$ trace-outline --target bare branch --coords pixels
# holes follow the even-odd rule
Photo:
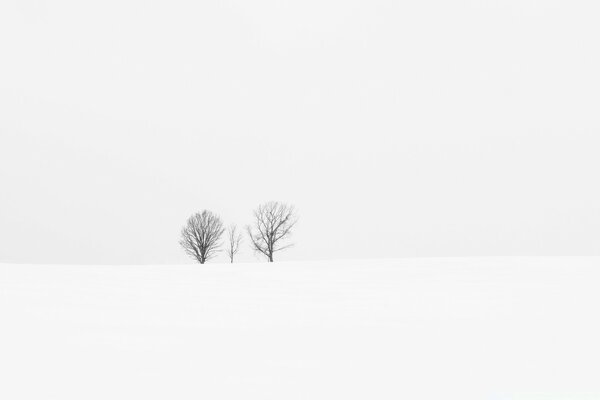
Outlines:
[[[197,213],[191,216],[187,221],[186,225],[182,228],[180,244],[188,255],[203,264],[208,260],[214,257],[220,250],[221,245],[220,240],[224,230],[221,219],[215,214],[209,211],[205,210],[201,213]]]
[[[292,246],[292,244],[283,244],[282,242],[289,238],[298,219],[295,213],[294,207],[283,203],[275,202],[269,202],[258,206],[254,213],[254,227],[247,226],[246,230],[251,241],[252,248],[256,251],[266,256],[269,262],[273,262],[273,253],[283,250]]]
[[[228,248],[225,250],[232,264],[234,261],[234,257],[239,251],[242,240],[242,236],[240,232],[238,232],[237,228],[233,223],[228,229]]]

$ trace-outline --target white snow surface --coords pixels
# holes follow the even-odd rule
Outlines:
[[[0,264],[0,399],[145,399],[570,399],[600,399],[600,257],[566,257],[562,258],[445,258],[257,264],[161,266],[85,266]]]

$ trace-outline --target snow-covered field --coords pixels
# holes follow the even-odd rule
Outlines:
[[[460,258],[370,261],[174,266],[60,266],[0,265],[0,399],[80,400],[87,399],[455,399],[600,399],[600,258]]]

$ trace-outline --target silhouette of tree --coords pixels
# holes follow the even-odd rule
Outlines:
[[[205,210],[200,213],[196,213],[188,219],[186,225],[182,228],[180,244],[188,255],[202,264],[216,255],[220,250],[220,240],[224,230],[222,221],[217,215],[209,211]]]
[[[238,252],[240,248],[240,245],[242,241],[242,236],[240,232],[238,232],[236,225],[232,224],[228,229],[228,246],[226,252],[232,264],[234,261],[234,257]]]
[[[294,244],[284,244],[291,234],[294,227],[298,219],[295,213],[294,207],[283,203],[275,202],[268,202],[259,206],[254,212],[254,222],[253,226],[247,226],[246,229],[251,241],[252,248],[256,251],[266,256],[269,262],[273,262],[273,257],[274,253],[291,247]]]

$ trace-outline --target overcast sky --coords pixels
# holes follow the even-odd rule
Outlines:
[[[0,261],[54,263],[189,263],[178,244],[180,228],[191,213],[207,208],[220,214],[227,223],[247,224],[257,203],[276,199],[295,204],[301,218],[295,234],[296,247],[277,257],[282,260],[467,255],[600,255],[600,2],[593,0],[458,0],[454,1],[312,0],[133,1],[1,0],[0,11]],[[246,245],[239,260],[257,260]]]

